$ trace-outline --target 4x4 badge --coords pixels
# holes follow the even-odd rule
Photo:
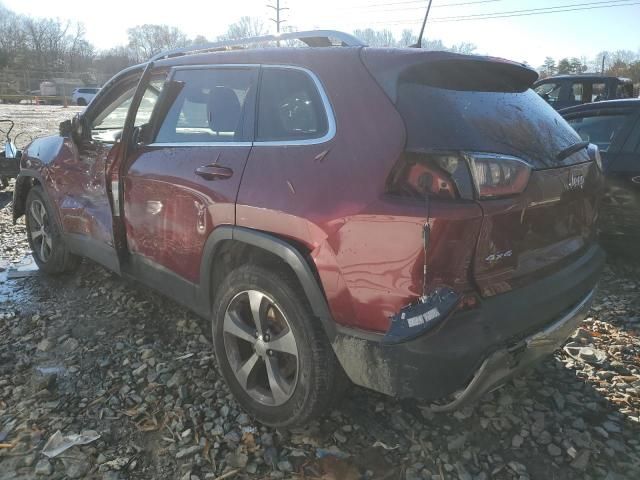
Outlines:
[[[512,250],[508,250],[508,251],[501,252],[497,252],[486,257],[485,261],[489,263],[495,262],[503,259],[504,258],[510,257],[514,254]]]

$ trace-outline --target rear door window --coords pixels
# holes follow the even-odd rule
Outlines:
[[[250,99],[255,89],[258,68],[221,68],[185,69],[176,71],[173,80],[184,83],[184,87],[169,110],[160,127],[155,140],[156,143],[226,143],[250,140],[251,134],[245,126],[245,118],[254,114]]]
[[[258,117],[256,141],[260,142],[287,141],[297,142],[307,140],[321,139],[329,132],[329,121],[323,100],[315,82],[308,72],[299,69],[266,67],[263,69],[258,106]]]

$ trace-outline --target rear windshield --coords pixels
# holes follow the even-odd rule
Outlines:
[[[630,114],[612,114],[608,115],[600,115],[569,119],[568,122],[580,136],[583,140],[588,141],[597,145],[601,151],[606,152],[618,133],[623,127],[629,115]]]
[[[434,149],[480,151],[514,155],[527,161],[535,168],[550,168],[588,161],[587,153],[581,152],[559,161],[556,157],[561,151],[578,142],[580,138],[559,114],[531,89],[521,92],[454,90],[430,86],[414,81],[410,78],[401,78],[398,83],[396,105],[406,124],[408,149]]]

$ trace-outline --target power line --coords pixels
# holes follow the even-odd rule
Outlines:
[[[548,13],[552,13],[557,9],[597,5],[603,5],[618,6],[612,4],[617,4],[623,2],[627,2],[632,0],[609,0],[605,1],[601,1],[582,3],[561,5],[529,9],[515,10],[500,12],[495,12],[480,14],[461,15],[445,17],[437,17],[437,20],[470,18],[512,14],[521,13],[539,12]]]
[[[631,3],[625,3],[587,7],[572,8],[568,8],[560,10],[514,14],[497,15],[478,18],[463,18],[443,20],[434,19],[432,22],[443,23],[489,19],[494,19],[518,17],[541,15],[557,13],[561,13],[577,11],[585,11],[599,9],[603,9],[636,5],[640,5],[640,1],[636,1]]]
[[[481,16],[473,16],[469,15],[465,16],[437,17],[430,20],[430,23],[449,23],[463,21],[485,20],[540,15],[578,11],[584,11],[638,5],[640,1],[628,0],[614,0],[614,2],[596,2],[581,4],[572,4],[553,7],[549,7],[544,11],[537,11],[538,9],[532,9],[517,11],[494,12],[485,14],[477,14]],[[368,22],[369,25],[415,25],[418,20],[402,20],[398,21],[388,21]],[[595,4],[607,3],[604,5],[595,5]],[[633,2],[631,3],[618,3],[620,2]],[[553,8],[555,10],[548,10]]]
[[[392,2],[373,4],[353,5],[341,7],[337,7],[338,10],[358,10],[382,7],[394,7],[400,5],[416,5],[414,6],[404,7],[395,9],[375,10],[378,12],[386,11],[411,10],[424,9],[425,0],[415,0],[411,1]],[[473,1],[458,2],[432,5],[432,8],[441,8],[461,6],[466,6],[479,4],[494,3],[503,1],[505,0],[477,0]]]

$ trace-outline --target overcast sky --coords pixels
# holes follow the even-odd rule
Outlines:
[[[478,53],[502,57],[539,66],[547,55],[557,57],[592,57],[602,50],[640,50],[640,0],[599,1],[589,0],[434,0],[426,37],[442,40],[447,45],[463,42],[471,42],[478,46]],[[268,20],[274,13],[265,6],[270,0],[184,0],[156,2],[137,0],[111,0],[107,2],[89,2],[85,0],[0,0],[9,8],[17,12],[37,16],[56,17],[84,23],[87,30],[87,39],[100,49],[127,43],[126,28],[145,23],[156,23],[177,26],[191,36],[202,35],[211,39],[224,32],[228,24],[245,15],[263,18],[271,31],[276,27]],[[398,34],[404,27],[419,31],[426,1],[392,0],[326,0],[318,1],[281,0],[281,5],[290,8],[282,13],[287,22],[298,29],[322,28],[352,31],[357,28],[390,29]],[[529,15],[504,18],[444,21],[437,18],[501,13],[510,15],[525,13]],[[592,9],[540,15],[517,11],[572,5],[574,9],[587,6]]]

